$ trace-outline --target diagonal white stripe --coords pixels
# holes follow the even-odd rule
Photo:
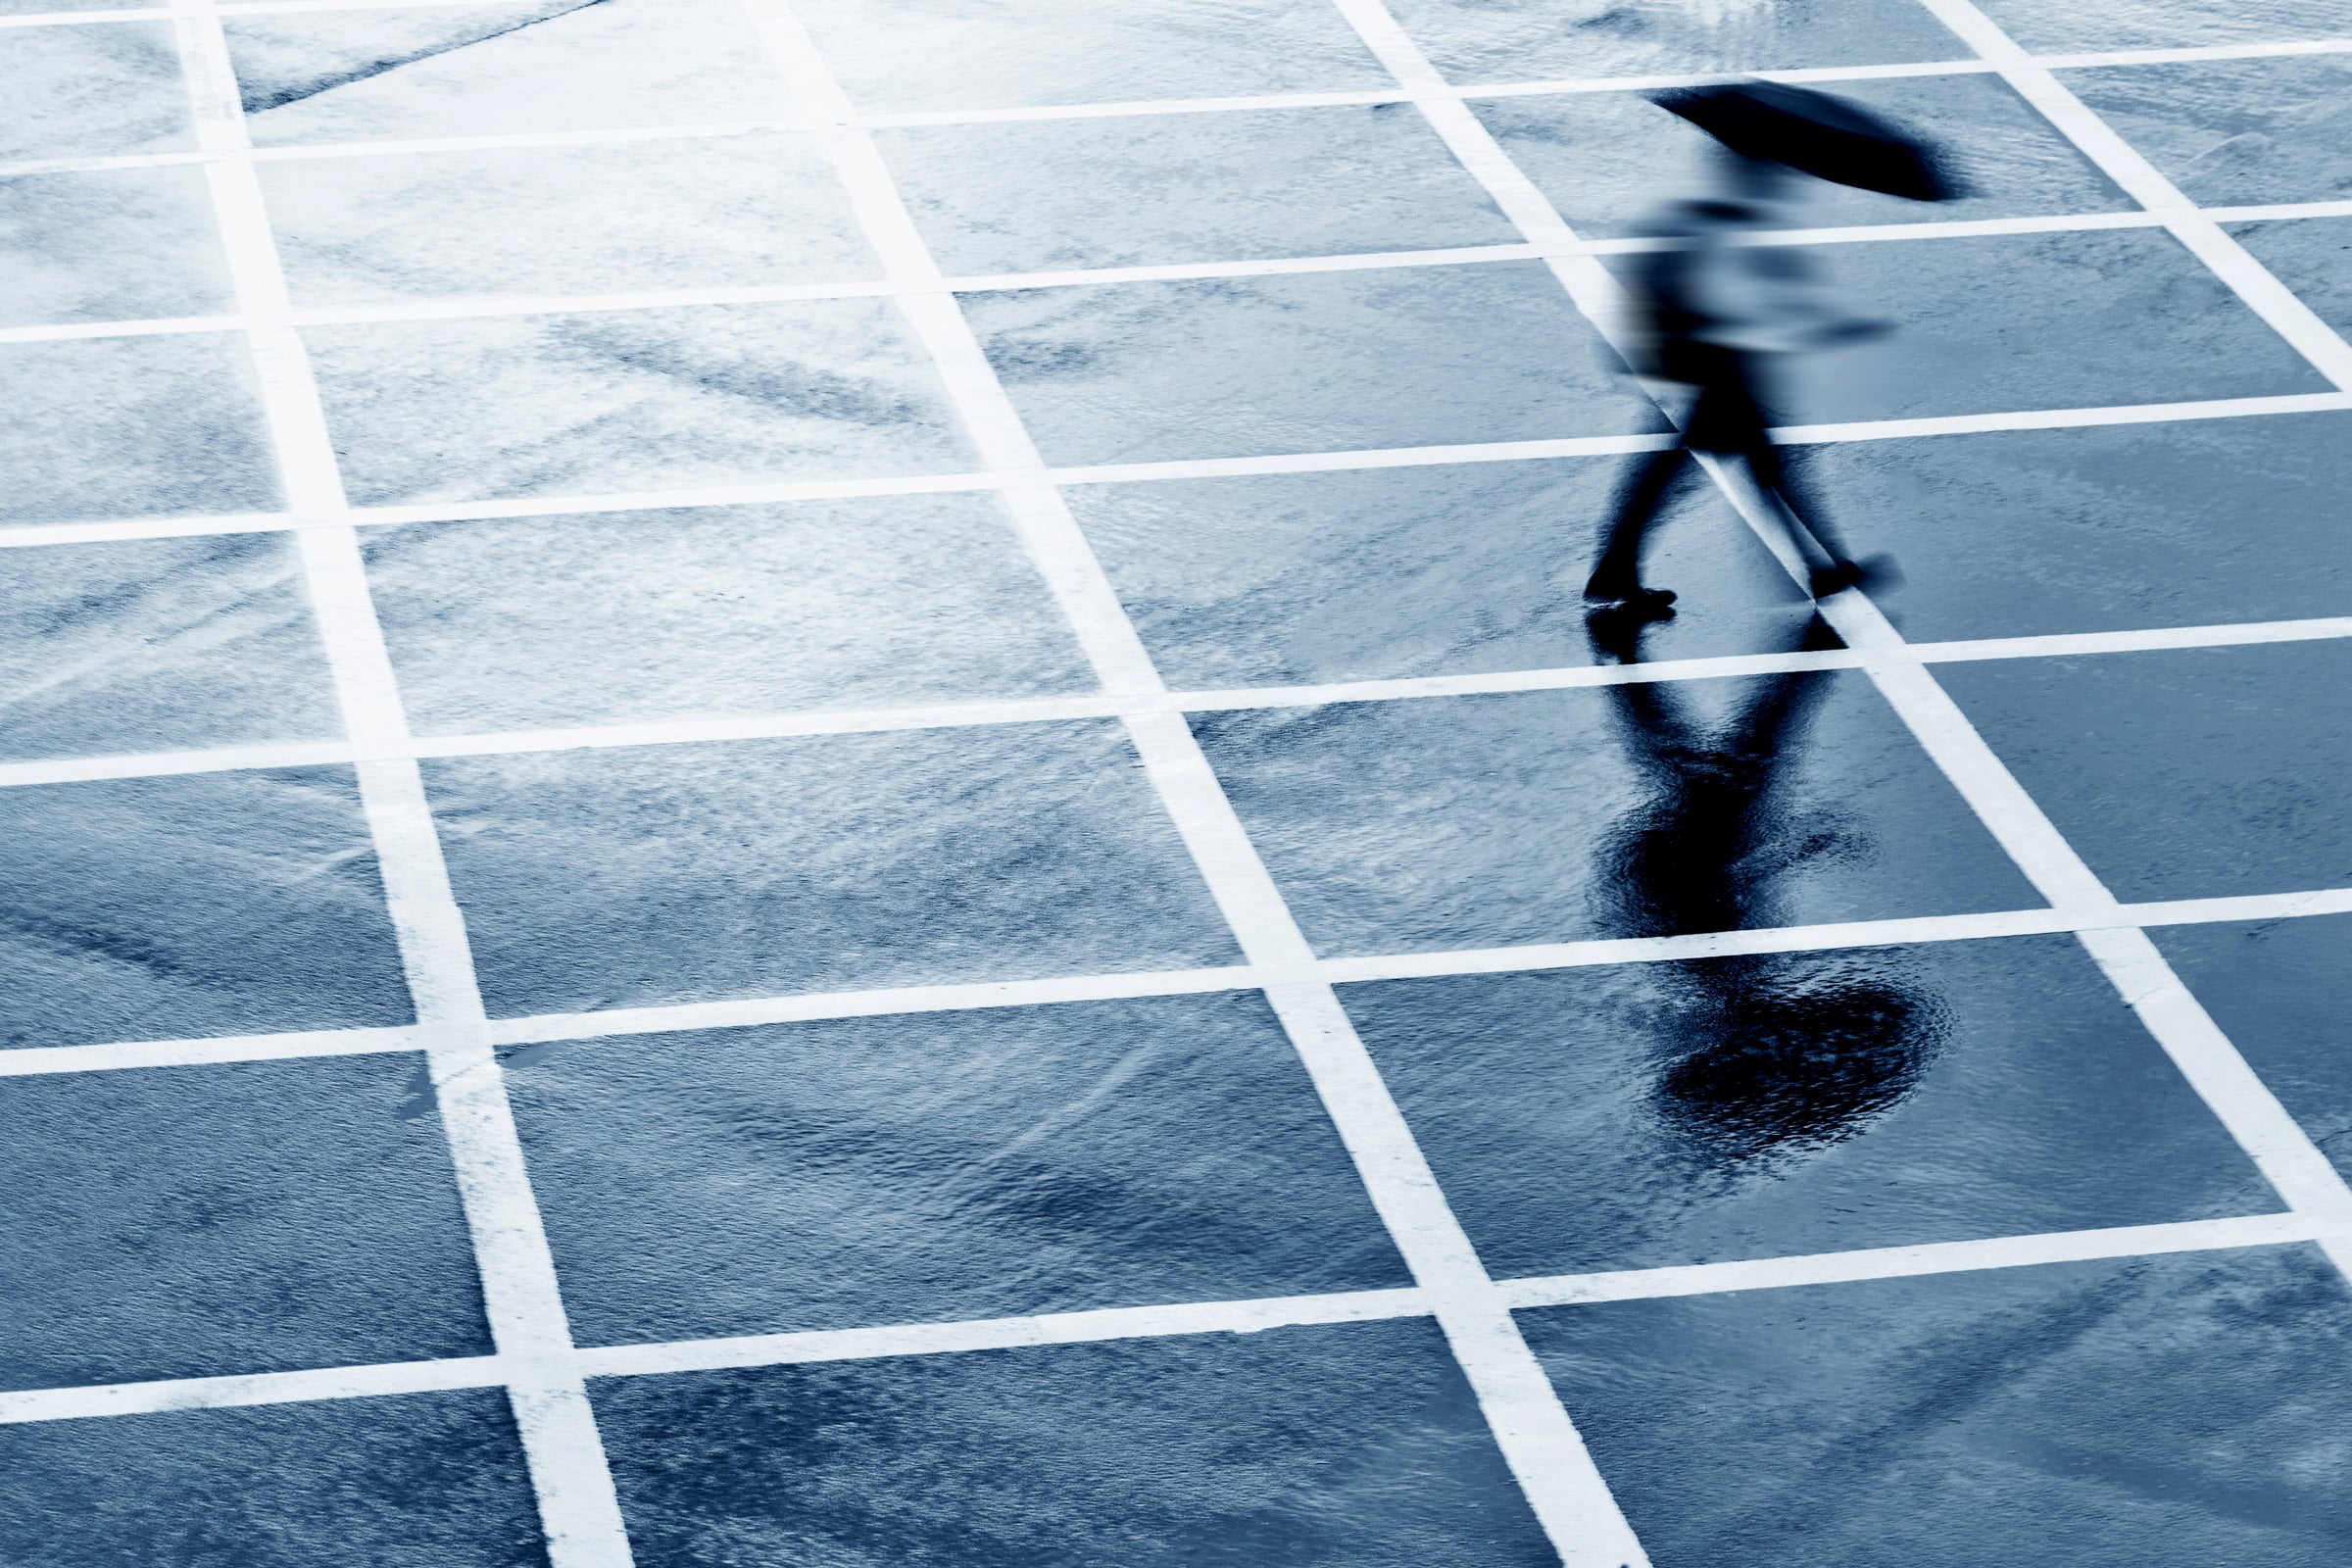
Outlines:
[[[568,1360],[570,1342],[550,1257],[477,993],[461,916],[449,890],[416,760],[399,757],[356,763],[360,792],[404,960],[473,1246],[493,1337],[510,1376],[510,1395],[555,1568],[625,1568],[631,1559],[584,1387]],[[205,168],[222,242],[242,310],[290,511],[304,523],[295,536],[348,735],[356,751],[405,749],[409,737],[306,348],[290,323],[284,280],[252,164],[222,159]],[[211,148],[242,147],[247,134],[219,14],[209,0],[182,0],[175,26],[201,144]]]
[[[1561,1530],[1588,1532],[1616,1513],[1555,1398],[1469,1246],[1365,1051],[1326,983],[1304,977],[1266,988],[1392,1236],[1421,1284],[1507,1458],[1563,1553],[1582,1550]],[[1004,474],[1006,507],[1107,692],[1152,694],[1164,690],[1146,651],[951,294],[925,292],[902,298],[989,469]],[[1125,724],[1149,777],[1251,964],[1301,966],[1312,956],[1182,717],[1169,711],[1127,714]],[[746,0],[797,102],[834,123],[827,140],[861,221],[895,281],[929,284],[938,272],[867,131],[852,123],[850,107],[782,0]]]
[[[2352,1211],[2352,1188],[2254,1072],[2140,929],[2101,929],[2080,933],[2084,947],[2219,1118],[2291,1205],[2337,1228]],[[2231,290],[2337,387],[2352,388],[2352,348],[2206,215],[2195,212],[2168,179],[2018,45],[1971,0],[1919,0],[1962,38],[2111,178],[2149,209],[2180,214],[2166,225]],[[2062,888],[2068,903],[2115,902],[1923,665],[1873,670],[1873,677],[2027,875],[2046,891]],[[1899,635],[1862,596],[1851,593],[1833,605],[1833,621],[1850,645],[1866,649],[1899,644]],[[2322,1242],[2340,1269],[2352,1274],[2352,1244],[2335,1235]]]

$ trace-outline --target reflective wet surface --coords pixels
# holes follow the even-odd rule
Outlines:
[[[260,172],[291,290],[304,306],[361,305],[449,295],[581,294],[848,280],[871,275],[875,265],[814,137],[778,129],[720,137],[292,161],[264,165]]]
[[[7,1045],[37,1046],[399,1024],[413,1014],[371,845],[350,769],[319,768],[98,780],[0,790],[11,853],[0,864],[7,917],[0,929],[0,962],[7,970]]]
[[[2219,1025],[2226,1029],[2321,1152],[2342,1170],[2352,1163],[2345,1134],[2352,1131],[2352,1061],[2341,1050],[2340,974],[2352,921],[2339,914],[2303,920],[2175,928],[2157,933],[2158,944]]]
[[[28,1559],[91,1568],[145,1556],[204,1568],[255,1562],[303,1563],[372,1555],[376,1561],[426,1560],[459,1568],[498,1568],[547,1562],[514,1425],[504,1399],[489,1390],[464,1390],[382,1398],[136,1415],[101,1423],[63,1422],[8,1427],[0,1442],[7,1454],[0,1539]]]
[[[436,760],[425,769],[452,878],[466,906],[483,997],[494,1013],[540,1013],[808,991],[1177,967],[1232,961],[1234,948],[1173,828],[1154,807],[1123,737],[1105,722],[798,738],[739,744],[560,752]]]
[[[243,16],[228,19],[225,29],[250,132],[258,145],[358,141],[790,120],[798,113],[767,65],[742,9],[717,0],[525,0],[524,4]]]
[[[6,1106],[8,1292],[22,1313],[2,1363],[11,1389],[203,1376],[225,1364],[268,1370],[485,1353],[490,1348],[444,1144],[429,1121],[400,1114],[415,1089],[397,1057],[374,1057],[42,1076],[13,1086]],[[103,1272],[86,1267],[94,1256],[113,1260]]]
[[[2344,162],[2352,146],[2352,121],[2343,108],[2348,63],[2340,57],[2311,56],[2269,60],[2195,62],[2068,74],[2068,85],[2136,145],[2191,200],[2210,205],[2316,201],[2339,196],[2351,186]]]
[[[1900,742],[1899,722],[1859,676],[1825,672],[1668,688],[1649,686],[1215,713],[1194,718],[1196,732],[1310,939],[1326,953],[1382,953],[1942,914],[2034,904],[2033,893],[1942,776]],[[1727,892],[1719,879],[1728,869],[1743,886]]]
[[[363,504],[718,485],[763,479],[953,471],[969,466],[938,382],[895,310],[884,300],[849,299],[690,309],[330,326],[312,333],[323,401],[352,501]]]
[[[144,10],[0,0],[0,1560],[15,1568],[2336,1568],[2345,1558],[2346,1296],[2335,1218],[2352,1202],[2352,855],[2346,363],[2352,255],[2344,0],[534,0]],[[1725,177],[1658,88],[1740,70],[1786,71],[1940,143],[1967,196],[1934,207],[1824,184],[1789,202],[1756,267],[1891,330],[1758,370],[1796,488],[1873,572],[1817,612],[1780,518],[1684,464],[1641,568],[1672,612],[1593,612],[1582,592],[1621,488],[1674,426],[1593,320],[1667,199]],[[2216,218],[2152,214],[2139,161]],[[1986,69],[2000,30],[2055,76]]]
[[[2070,938],[2035,938],[1370,984],[1343,994],[1490,1267],[1530,1275],[1728,1260],[2255,1212],[2276,1205],[2253,1169]]]
[[[373,530],[365,541],[375,605],[415,727],[428,733],[476,732],[826,709],[887,709],[934,702],[1091,691],[1095,685],[1048,590],[993,499],[948,494],[457,523]]]
[[[267,511],[281,504],[251,365],[237,336],[221,333],[0,343],[0,381],[16,414],[0,434],[0,461],[6,461],[12,481],[0,504],[0,522],[35,522]]]
[[[1070,0],[1013,6],[944,0],[816,0],[796,9],[851,101],[868,111],[930,112],[1391,88],[1392,79],[1341,16],[1316,0],[1140,0],[1113,8]]]
[[[1981,7],[2025,48],[2040,51],[2101,51],[2125,49],[2184,47],[2338,37],[2352,22],[2352,9],[2339,0],[2123,0],[2091,9],[2064,0],[1988,0]]]
[[[1019,272],[1266,257],[1419,250],[1517,242],[1520,236],[1409,104],[905,127],[886,131],[877,139],[940,266],[951,273]]]
[[[2338,787],[2348,743],[2341,715],[2349,650],[2333,642],[2237,649],[2203,649],[1956,668],[1945,681],[1990,742],[2120,897],[2140,900],[2226,894],[2269,888],[2342,886],[2352,878],[2352,818]]]
[[[1813,254],[1851,308],[1901,319],[1903,330],[1874,341],[1814,356],[1791,368],[1780,406],[1791,424],[2293,394],[2327,390],[2329,384],[2167,235],[2141,230],[1892,241],[1819,247]],[[1984,309],[1985,294],[1998,288],[2009,305],[1997,314]],[[2164,322],[2161,333],[2143,329],[2150,318]]]
[[[2301,1568],[2334,1559],[2352,1543],[2352,1530],[2333,1494],[2334,1455],[2352,1393],[2339,1371],[2350,1300],[2342,1278],[2313,1250],[2295,1249],[2110,1261],[1559,1309],[1525,1315],[1530,1339],[1563,1396],[1584,1413],[1589,1438],[1658,1564],[1985,1564],[2047,1554],[2086,1564],[2246,1562]]]
[[[1671,0],[1570,0],[1565,5],[1517,0],[1486,5],[1474,0],[1409,0],[1391,8],[1448,79],[1464,83],[1647,75],[1664,72],[1722,72],[1964,58],[1966,49],[1923,8],[1893,0],[1756,4],[1734,0],[1688,6]]]
[[[1540,1565],[1555,1559],[1484,1435],[1476,1404],[1431,1324],[1410,1322],[1283,1329],[1253,1336],[1197,1337],[626,1380],[593,1391],[613,1450],[615,1478],[650,1562],[706,1562],[748,1553],[877,1565],[924,1558],[977,1564],[1211,1563]],[[942,1495],[973,1499],[954,1512],[936,1506]]]
[[[1165,679],[1183,690],[1543,668],[1604,662],[1586,626],[1580,587],[1622,460],[1567,459],[1520,464],[1449,465],[1292,475],[1265,475],[1071,487],[1068,500]],[[1651,546],[1661,580],[1672,579],[1690,611],[1648,631],[1642,644],[1651,659],[1760,652],[1785,645],[1807,610],[1779,566],[1721,496],[1694,485],[1680,494]],[[1390,612],[1400,602],[1415,607],[1408,620]]]
[[[1411,1280],[1386,1238],[1295,1054],[1260,997],[1222,995],[804,1024],[661,1040],[629,1039],[527,1047],[508,1058],[526,1148],[550,1186],[550,1232],[573,1297],[573,1332],[591,1344],[658,1340],[1403,1286]]]
[[[977,294],[965,307],[996,370],[1049,464],[1076,465],[1638,433],[1661,427],[1655,408],[1627,387],[1614,356],[1539,263],[1508,262],[1455,269],[1401,269]]]
[[[1895,553],[1910,576],[1903,592],[1885,605],[1906,635],[1919,641],[2313,618],[2336,614],[2352,593],[2352,540],[2339,525],[2335,508],[2352,455],[2347,415],[2328,413],[2194,422],[1980,433],[1925,439],[1826,444],[1798,449],[1795,460],[1858,549]]]
[[[282,534],[250,534],[66,546],[48,552],[0,554],[0,698],[9,721],[0,735],[0,756],[11,760],[144,753],[265,741],[333,739],[343,730],[294,550]]]
[[[133,169],[25,176],[0,183],[0,254],[7,257],[13,286],[0,310],[0,326],[226,314],[232,309],[231,289],[201,172],[184,168]]]

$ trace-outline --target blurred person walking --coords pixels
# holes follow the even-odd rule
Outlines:
[[[1812,259],[1800,248],[1745,243],[1746,235],[1788,225],[1788,206],[1804,180],[1815,177],[1921,201],[1942,201],[1963,193],[1923,140],[1839,98],[1775,83],[1753,82],[1659,94],[1653,102],[1712,134],[1720,145],[1720,189],[1668,210],[1655,230],[1669,244],[1639,259],[1633,280],[1643,316],[1631,354],[1637,373],[1692,387],[1697,391],[1675,447],[1646,456],[1627,477],[1584,596],[1634,619],[1671,616],[1674,593],[1642,585],[1641,564],[1646,535],[1692,451],[1740,458],[1752,475],[1830,555],[1831,563],[1813,569],[1809,586],[1816,599],[1861,584],[1870,570],[1852,559],[1822,509],[1798,490],[1772,441],[1767,409],[1777,356],[1861,340],[1886,331],[1887,323],[1841,315]]]

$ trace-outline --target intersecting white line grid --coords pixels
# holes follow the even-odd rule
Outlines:
[[[619,513],[694,507],[1004,489],[1011,481],[1006,475],[976,472],[883,478],[758,482],[617,494],[566,495],[352,508],[351,519],[365,526],[589,513]],[[1488,463],[1645,452],[1670,444],[1670,436],[1636,434],[1054,467],[1046,473],[1058,486]],[[2352,410],[2352,392],[2316,392],[2180,402],[1929,416],[1775,428],[1777,444],[1802,444],[2232,418]],[[0,548],[299,529],[307,523],[287,512],[144,517],[0,526]]]
[[[1021,274],[874,278],[838,282],[545,296],[467,296],[296,311],[295,325],[436,319],[858,297],[916,291],[963,292],[1424,266],[1456,266],[1540,256],[1631,254],[1673,243],[1645,238],[1579,239],[1561,232],[1527,242],[1422,250],[1070,270]],[[895,116],[858,116],[844,99],[827,122],[868,128],[899,124],[982,123],[1013,119],[1120,117],[1174,112],[1219,113],[1253,107],[1307,107],[1646,89],[1720,79],[1721,75],[1607,78],[1468,87],[1449,84],[1429,70],[1409,90]],[[429,139],[257,148],[241,145],[179,153],[0,165],[0,175],[224,160],[278,161],[732,135],[758,129],[819,130],[804,118],[722,125],[511,133]],[[2000,74],[2047,115],[2036,86],[2059,68],[2352,52],[2352,38],[2298,42],[2123,52],[2104,56],[2033,56],[2012,47],[2002,57],[1893,67],[1845,67],[1761,73],[1776,80],[1839,80],[1968,74]],[[2172,210],[2189,204],[2167,185],[2163,199],[2132,210],[1815,228],[1742,235],[1742,244],[1823,244],[2173,226]],[[216,331],[242,325],[237,317],[219,316],[45,323],[0,328],[0,343]],[[2352,200],[2223,205],[2200,210],[2214,222],[2352,216]],[[2125,173],[2100,164],[2129,193],[2145,198],[2135,155],[2127,156]]]
[[[1635,238],[1502,243],[1396,252],[1367,252],[1067,270],[1042,272],[873,279],[834,282],[534,296],[462,296],[396,303],[293,310],[288,318],[296,326],[475,318],[949,293],[972,293],[1343,271],[1451,267],[1558,257],[1627,255],[1673,249],[1680,241]],[[2149,227],[2176,229],[2179,220],[2170,208],[1760,231],[1740,234],[1732,243],[1761,247],[1956,239]],[[0,344],[143,336],[186,335],[237,329],[249,324],[237,315],[40,323],[0,328]],[[2197,207],[2180,199],[2208,223],[2352,217],[2352,200]]]
[[[419,770],[413,760],[359,761],[357,779],[472,1243],[486,1310],[554,1568],[623,1568],[631,1561],[624,1527],[572,1345],[554,1269],[479,996],[461,914],[449,888]],[[274,242],[251,163],[221,161],[206,167],[218,223],[244,313],[266,416],[290,506],[315,525],[298,534],[303,569],[347,731],[356,740],[404,738],[407,726],[305,346],[291,323]],[[246,134],[238,90],[214,0],[178,0],[174,28],[200,137],[214,145],[236,145]]]
[[[1568,671],[1218,694],[1169,694],[1059,497],[1058,484],[1129,477],[1045,468],[903,209],[874,146],[780,0],[746,1],[801,101],[826,106],[818,130],[988,466],[971,487],[998,491],[1078,633],[1106,695],[1086,711],[1123,722],[1246,954],[1241,968],[790,999],[492,1023],[483,1013],[415,761],[444,745],[408,734],[357,549],[358,513],[345,502],[244,141],[219,16],[250,8],[182,0],[171,10],[198,117],[204,163],[239,287],[238,328],[253,342],[291,512],[249,520],[296,532],[352,740],[302,759],[355,761],[418,1008],[415,1028],[33,1051],[0,1071],[51,1071],[392,1050],[427,1053],[465,1192],[496,1332],[497,1354],[461,1360],[0,1395],[0,1421],[503,1384],[513,1394],[558,1566],[626,1563],[627,1544],[583,1392],[582,1377],[1429,1314],[1444,1327],[1564,1561],[1600,1568],[1643,1558],[1508,1315],[1513,1307],[2202,1249],[2312,1242],[2352,1264],[2352,1194],[2170,971],[2143,928],[2178,921],[2291,918],[2352,909],[2352,889],[2124,906],[2099,883],[1935,683],[1934,662],[2345,636],[2343,620],[2007,641],[1908,647],[1859,594],[1827,607],[1849,649],[1839,654],[1682,662],[1686,667]],[[1262,989],[1276,1004],[1418,1281],[1415,1289],[650,1346],[573,1348],[492,1053],[496,1043],[746,1021],[1228,989]],[[1340,980],[2018,934],[2071,930],[2288,1204],[2285,1214],[1544,1280],[1489,1281],[1329,988]],[[1959,917],[1365,959],[1318,959],[1307,948],[1180,716],[1187,710],[1727,675],[1779,668],[1856,667],[1871,679],[2052,907]],[[1972,63],[1772,74],[1814,79],[1995,71],[2145,209],[2130,220],[2164,225],[2337,387],[2352,391],[2352,350],[2067,91],[2050,71],[2090,57],[2029,57],[1966,0],[1922,0],[1981,56]],[[1604,332],[1615,318],[1614,283],[1464,105],[1475,90],[1446,85],[1378,0],[1336,0],[1399,86],[1369,101],[1411,101],[1513,220]],[[1808,546],[1761,496],[1729,480],[1726,492],[1793,571]],[[2139,54],[2211,59],[2343,50],[2329,42]],[[2231,416],[2348,406],[2336,397],[2242,400]],[[1019,722],[954,709],[921,722]],[[0,782],[47,782],[38,763]],[[634,744],[611,734],[563,744]]]

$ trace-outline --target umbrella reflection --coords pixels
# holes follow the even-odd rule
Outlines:
[[[1671,1000],[1648,1102],[1652,1112],[1689,1153],[1712,1166],[1736,1168],[1818,1151],[1851,1136],[1912,1093],[1942,1042],[1943,1020],[1938,1000],[1906,978],[1897,950],[1860,950],[1734,956],[1677,964],[1657,976]],[[1634,682],[1602,688],[1646,795],[1604,846],[1601,881],[1621,929],[1632,935],[1679,935],[1782,925],[1781,889],[1793,870],[1852,853],[1851,835],[1834,818],[1790,799],[1787,768],[1836,676],[1827,671],[1794,671],[1757,678],[1726,721],[1710,723],[1681,682]],[[1604,612],[1590,618],[1595,647],[1620,662],[1637,662],[1642,620]],[[1804,624],[1789,651],[1838,647],[1834,633],[1816,616]]]

